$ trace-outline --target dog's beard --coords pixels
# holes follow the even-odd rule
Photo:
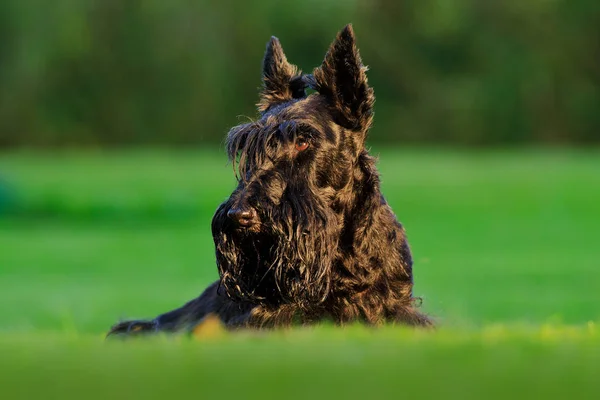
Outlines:
[[[339,235],[337,218],[332,211],[315,202],[308,204],[305,197],[302,203],[292,200],[281,202],[279,206],[262,210],[260,230],[254,231],[236,229],[226,215],[228,207],[226,202],[218,209],[213,219],[212,227],[216,250],[217,262],[221,279],[221,286],[231,298],[273,306],[285,303],[293,303],[305,307],[317,305],[325,301],[330,290],[332,265]]]

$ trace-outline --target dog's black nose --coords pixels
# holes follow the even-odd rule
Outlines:
[[[254,225],[258,222],[257,214],[255,208],[232,208],[227,212],[227,216],[235,222],[240,226],[245,227],[250,227]]]

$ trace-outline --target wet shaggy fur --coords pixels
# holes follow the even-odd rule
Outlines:
[[[230,198],[218,207],[212,222],[212,230],[220,279],[208,287],[200,296],[180,308],[146,321],[126,321],[115,325],[109,333],[126,333],[156,331],[173,331],[191,329],[209,314],[218,316],[227,328],[265,328],[314,323],[325,320],[339,324],[361,322],[374,325],[388,322],[419,326],[431,326],[430,319],[418,311],[412,294],[413,280],[411,254],[404,230],[381,194],[379,177],[374,160],[365,149],[365,140],[373,118],[374,95],[356,45],[352,28],[349,24],[340,32],[328,51],[322,64],[310,74],[303,74],[286,59],[279,41],[273,37],[268,43],[263,65],[263,88],[258,106],[261,115],[256,121],[234,127],[227,136],[227,150],[239,183]],[[306,88],[315,89],[315,93],[306,96]]]

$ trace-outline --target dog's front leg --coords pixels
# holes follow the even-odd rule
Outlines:
[[[226,326],[230,326],[243,325],[251,308],[243,304],[234,303],[225,295],[218,292],[219,281],[210,285],[199,297],[172,311],[162,314],[151,320],[134,320],[119,322],[111,328],[107,336],[116,335],[135,335],[159,332],[165,332],[188,331],[198,324],[205,317],[209,314],[214,314],[218,316]]]

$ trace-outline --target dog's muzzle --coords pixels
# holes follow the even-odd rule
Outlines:
[[[232,208],[227,212],[227,216],[239,227],[246,228],[250,228],[258,224],[259,220],[258,215],[255,209],[251,207],[241,207],[237,208]]]

